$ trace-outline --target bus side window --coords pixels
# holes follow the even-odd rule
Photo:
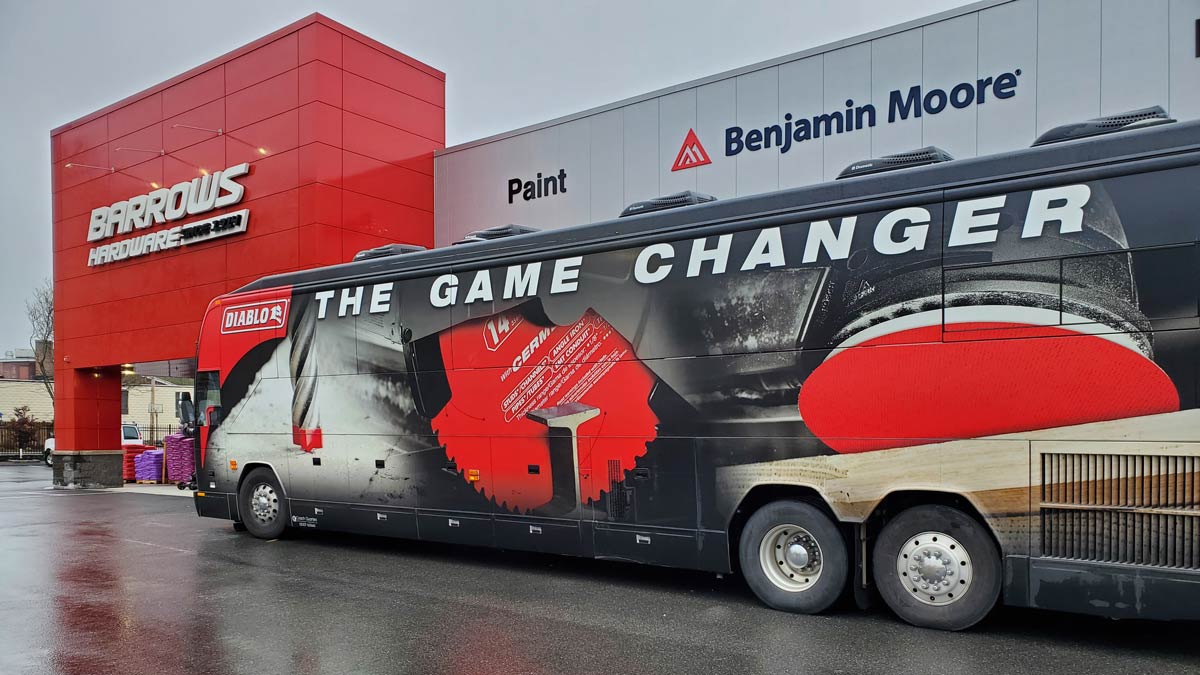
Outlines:
[[[1151,320],[1192,318],[1200,315],[1200,245],[1193,244],[1182,246],[1141,250],[1132,252],[1134,276],[1138,291],[1138,305],[1142,313]]]
[[[1064,312],[1063,324],[1094,322],[1095,318],[1069,315],[1067,301],[1069,288],[1086,289],[1078,292],[1089,304],[1104,306],[1118,300],[1136,307],[1138,313],[1122,318],[1126,321],[1114,330],[1148,331],[1171,326],[1152,325],[1148,322],[1196,318],[1200,277],[1198,247],[1194,244],[1146,249],[1067,258],[1063,260]]]
[[[215,371],[197,372],[196,381],[196,392],[198,425],[204,427],[212,427],[219,424],[221,416],[221,403],[219,374]]]

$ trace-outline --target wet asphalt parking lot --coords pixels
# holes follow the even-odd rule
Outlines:
[[[265,543],[233,530],[229,522],[198,518],[188,497],[134,494],[128,488],[105,491],[48,490],[51,471],[42,465],[0,464],[0,673],[421,673],[703,673],[930,673],[941,675],[960,673],[1200,673],[1200,624],[1133,622],[1001,608],[972,631],[950,634],[909,627],[881,608],[864,613],[845,606],[822,616],[788,615],[761,607],[739,578],[621,564],[361,537],[308,534]]]

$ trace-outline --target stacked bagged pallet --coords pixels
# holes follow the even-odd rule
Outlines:
[[[136,480],[135,467],[135,457],[147,449],[143,446],[125,446],[124,451],[122,469],[122,476],[124,481],[129,482]]]
[[[192,439],[181,434],[168,434],[164,439],[164,443],[168,480],[172,482],[189,481],[194,471],[194,455]]]
[[[135,460],[138,455],[148,450],[153,450],[154,446],[142,444],[138,445],[133,445],[124,447],[122,474],[123,480],[127,482],[132,482],[136,480],[136,471]]]
[[[157,482],[161,479],[163,466],[163,451],[155,449],[143,452],[135,458],[135,476],[137,481],[153,481]]]

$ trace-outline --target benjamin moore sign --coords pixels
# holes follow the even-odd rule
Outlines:
[[[875,127],[880,116],[874,104],[856,105],[852,99],[846,99],[845,109],[816,115],[810,118],[794,118],[791,113],[785,114],[782,123],[745,131],[741,126],[732,126],[725,129],[725,156],[734,156],[744,151],[753,152],[774,147],[782,154],[788,152],[795,143]],[[935,87],[924,92],[919,84],[904,91],[899,89],[889,92],[886,122],[890,124],[900,120],[938,114],[949,108],[961,109],[974,105],[984,105],[990,99],[1007,99],[1015,96],[1021,68],[992,77],[981,78],[972,82],[962,82],[946,90]]]
[[[249,163],[242,163],[217,172],[115,203],[92,211],[88,227],[87,241],[92,242],[153,227],[236,204],[244,197],[245,188],[235,180],[249,173]],[[187,223],[94,247],[89,251],[88,266],[93,267],[243,232],[247,230],[249,209]]]

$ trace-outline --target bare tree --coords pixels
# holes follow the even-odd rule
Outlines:
[[[53,365],[54,300],[53,287],[49,279],[44,279],[42,284],[34,289],[32,297],[26,301],[27,316],[32,327],[30,345],[33,350],[37,367],[50,399],[54,401],[53,381],[52,377]]]

